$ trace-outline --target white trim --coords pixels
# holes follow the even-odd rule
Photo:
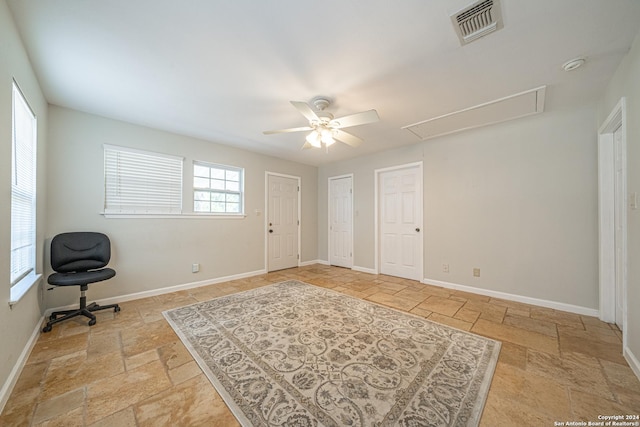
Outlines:
[[[39,283],[42,277],[42,274],[37,274],[33,271],[26,276],[17,283],[10,288],[10,298],[8,303],[11,308],[20,301],[27,292],[35,285]]]
[[[315,260],[305,261],[303,262],[299,262],[299,267],[307,266],[315,264],[328,265],[330,265],[328,261],[324,260],[317,259]]]
[[[327,257],[331,266],[331,259],[331,181],[340,179],[351,178],[351,195],[350,199],[351,203],[351,216],[350,220],[351,224],[350,227],[351,231],[350,254],[350,264],[349,268],[353,269],[354,261],[354,195],[354,174],[350,173],[332,177],[328,177],[328,197],[327,210],[328,208],[327,227],[328,232],[327,241],[328,245],[327,250]]]
[[[625,359],[636,376],[640,381],[640,362],[630,350],[628,347],[623,347],[623,355]]]
[[[259,275],[266,274],[266,269],[255,271],[210,279],[165,287],[156,289],[128,294],[96,300],[96,304],[103,305],[119,303],[160,295],[217,284],[234,280],[242,279]],[[69,309],[77,308],[77,302],[76,304],[60,307],[47,309],[44,317],[48,317],[52,312]]]
[[[2,387],[0,390],[0,413],[2,413],[9,398],[15,386],[32,350],[34,347],[40,336],[40,330],[45,318],[43,315],[38,321],[32,334],[26,344]]]
[[[622,97],[598,130],[598,190],[599,222],[599,264],[600,320],[614,324],[616,308],[616,283],[615,234],[614,195],[615,165],[613,132],[620,127],[622,134],[622,145],[623,188],[621,192],[624,196],[621,223],[623,239],[622,244],[622,256],[625,264],[622,282],[623,304],[623,326],[628,325],[627,276],[628,257],[627,252],[626,185],[627,178],[626,133],[626,99]],[[627,349],[627,327],[623,327],[623,349]]]
[[[518,302],[526,304],[539,306],[582,315],[598,317],[599,311],[596,309],[558,302],[502,292],[490,290],[432,279],[424,278],[421,283],[434,285],[450,289],[462,291],[496,298]]]
[[[421,192],[420,196],[422,205],[420,206],[421,212],[420,220],[421,220],[420,228],[424,229],[422,222],[424,219],[424,179],[423,162],[419,161],[394,166],[376,169],[374,171],[374,265],[373,274],[380,274],[379,259],[380,254],[379,243],[379,190],[379,178],[381,173],[392,171],[417,167],[419,169],[421,184],[420,182]],[[423,232],[421,241],[419,254],[420,264],[420,275],[424,274],[424,234]]]
[[[100,212],[101,215],[108,219],[243,219],[247,217],[247,214],[226,214],[204,213],[172,214],[137,214],[125,213],[121,214],[117,213],[110,213]]]
[[[298,253],[297,266],[300,267],[302,258],[301,249],[301,228],[302,224],[301,211],[301,196],[302,190],[301,177],[297,176],[273,172],[265,171],[265,184],[264,231],[264,270],[268,273],[268,245],[269,245],[267,233],[268,233],[268,221],[269,213],[268,209],[269,203],[269,195],[268,178],[270,175],[293,179],[297,179],[298,191],[297,197],[298,219],[298,238],[297,247]]]
[[[352,270],[365,273],[373,274],[377,274],[375,269],[357,266],[353,266],[352,269]]]

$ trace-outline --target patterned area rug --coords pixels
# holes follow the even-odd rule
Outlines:
[[[247,426],[472,426],[478,424],[500,349],[499,342],[428,321],[422,318],[322,288],[291,280],[164,312],[167,319],[241,424]]]

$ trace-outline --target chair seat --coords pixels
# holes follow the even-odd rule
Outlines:
[[[48,278],[48,283],[55,286],[77,286],[106,280],[115,276],[116,272],[110,268],[105,268],[101,269],[84,272],[60,273],[53,273]]]

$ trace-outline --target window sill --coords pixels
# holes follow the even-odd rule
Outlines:
[[[28,291],[41,280],[42,274],[37,274],[32,272],[26,276],[21,280],[10,288],[10,295],[9,306],[12,307],[19,302]]]
[[[247,214],[211,214],[207,213],[199,214],[195,213],[181,214],[142,214],[120,213],[107,213],[101,212],[100,214],[109,219],[242,219],[246,218]]]

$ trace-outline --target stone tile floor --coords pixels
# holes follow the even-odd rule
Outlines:
[[[165,310],[289,279],[296,279],[365,299],[502,341],[502,349],[481,421],[482,426],[554,426],[554,422],[581,421],[598,421],[598,415],[640,415],[640,383],[622,356],[621,333],[616,327],[593,318],[424,284],[399,278],[355,272],[342,268],[314,265],[121,303],[122,312],[105,311],[98,314],[98,323],[91,327],[79,318],[56,325],[51,333],[41,334],[0,417],[0,426],[238,426],[236,420],[161,314]]]

